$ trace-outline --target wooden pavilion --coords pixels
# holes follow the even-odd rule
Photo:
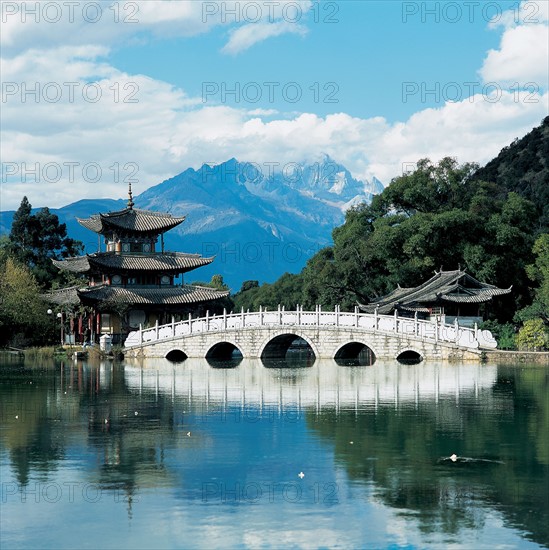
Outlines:
[[[398,287],[390,293],[366,305],[358,304],[361,310],[368,313],[393,314],[396,310],[400,316],[417,316],[423,319],[433,320],[437,317],[444,322],[451,324],[457,319],[461,326],[470,326],[482,322],[483,318],[480,311],[480,306],[490,301],[495,297],[511,293],[511,287],[507,289],[502,289],[478,280],[463,270],[445,271],[441,269],[430,279],[417,287],[409,288]]]
[[[213,257],[205,258],[200,255],[165,251],[163,234],[182,223],[186,217],[175,217],[168,213],[135,209],[130,186],[127,208],[119,211],[94,215],[86,219],[78,219],[79,223],[104,238],[106,250],[53,262],[58,268],[87,278],[87,284],[53,291],[47,297],[51,303],[58,304],[71,319],[68,331],[75,343],[84,341],[89,333],[94,341],[102,334],[112,334],[114,344],[119,343],[132,329],[168,322],[174,317],[178,319],[194,314],[204,314],[207,304],[228,296],[229,292],[206,287],[183,284],[183,274],[213,262]]]

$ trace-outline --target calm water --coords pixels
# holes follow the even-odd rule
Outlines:
[[[549,369],[532,367],[378,364],[368,367],[344,367],[327,360],[304,368],[267,368],[259,361],[243,361],[234,368],[215,368],[204,361],[188,361],[175,365],[168,362],[34,365],[14,362],[1,365],[0,386],[1,548],[174,548],[178,547],[413,548],[536,548],[549,546]],[[465,462],[440,461],[454,453],[470,459]]]

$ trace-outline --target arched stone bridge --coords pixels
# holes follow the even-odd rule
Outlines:
[[[299,307],[294,311],[270,311],[260,308],[259,312],[245,312],[195,318],[131,332],[126,340],[124,352],[127,357],[165,357],[169,359],[180,360],[186,358],[229,358],[235,351],[246,358],[273,358],[284,357],[292,343],[299,338],[306,342],[316,358],[344,359],[357,357],[361,354],[368,353],[368,361],[401,359],[406,358],[422,360],[479,360],[483,349],[494,349],[497,345],[490,332],[472,328],[402,317],[359,313],[357,308],[352,312],[341,312],[338,306],[334,311],[323,311],[318,305],[315,311],[305,311]]]

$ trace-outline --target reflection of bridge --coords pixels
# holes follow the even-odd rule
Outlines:
[[[124,369],[124,377],[129,388],[140,391],[146,390],[175,398],[186,398],[192,404],[212,411],[231,407],[278,411],[310,409],[352,410],[382,406],[394,406],[432,402],[436,404],[441,400],[450,401],[455,406],[463,398],[468,397],[487,399],[486,393],[496,381],[498,369],[494,366],[466,365],[455,364],[401,365],[397,363],[381,363],[368,369],[341,367],[331,360],[318,360],[312,367],[284,370],[266,368],[257,360],[243,360],[238,367],[218,369],[209,367],[203,359],[190,359],[185,361],[184,368],[177,368],[164,359],[149,359],[141,367],[138,363],[126,362]]]
[[[236,350],[246,358],[260,358],[283,357],[295,340],[300,338],[306,342],[316,358],[355,358],[366,349],[371,350],[375,358],[392,360],[403,357],[430,360],[451,359],[455,360],[478,359],[483,348],[496,348],[496,343],[489,331],[462,327],[457,324],[450,325],[413,318],[359,313],[357,309],[353,312],[341,312],[337,306],[335,311],[326,312],[317,307],[315,311],[285,311],[280,308],[276,311],[245,312],[186,320],[131,332],[125,343],[125,353],[127,357],[165,357],[179,359],[186,357],[230,357]]]

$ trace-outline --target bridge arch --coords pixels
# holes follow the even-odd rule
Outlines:
[[[268,338],[263,341],[259,348],[258,356],[263,359],[280,358],[284,358],[290,347],[296,340],[301,340],[305,342],[315,358],[321,357],[317,346],[308,336],[301,331],[297,330],[281,330],[274,333],[276,334],[270,334]]]
[[[206,359],[222,360],[237,359],[242,359],[243,354],[240,348],[233,342],[227,339],[225,339],[216,343],[209,347],[205,355]]]
[[[182,362],[188,358],[188,356],[184,351],[179,348],[172,348],[165,354],[165,358],[172,362],[177,363],[178,363]]]
[[[410,347],[408,347],[402,350],[401,350],[396,354],[395,358],[399,363],[406,364],[417,364],[423,361],[424,358],[422,353],[418,350]]]
[[[354,365],[356,361],[360,365],[372,365],[376,360],[378,355],[374,348],[370,344],[360,340],[353,340],[344,344],[337,349],[333,357],[335,361],[341,364],[349,364],[348,361],[353,361]]]

